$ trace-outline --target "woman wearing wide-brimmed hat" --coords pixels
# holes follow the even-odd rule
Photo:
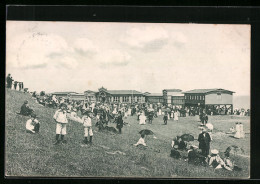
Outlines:
[[[219,155],[219,151],[217,149],[213,149],[212,151],[211,149],[211,155],[209,161],[209,166],[215,168],[215,169],[219,169],[224,168],[230,171],[232,171],[232,169],[226,165],[224,161],[223,161]]]

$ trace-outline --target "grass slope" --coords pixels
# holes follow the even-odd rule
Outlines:
[[[135,115],[124,120],[131,126],[124,126],[123,130],[123,134],[119,135],[97,132],[95,126],[94,129],[93,147],[82,146],[81,142],[83,139],[83,125],[76,122],[69,122],[67,129],[67,134],[66,138],[69,142],[65,145],[53,145],[55,137],[55,123],[52,118],[55,110],[41,106],[34,101],[29,94],[25,94],[17,91],[6,90],[6,147],[5,151],[6,161],[6,175],[11,176],[58,176],[99,177],[171,177],[176,178],[180,177],[184,178],[188,177],[197,178],[205,177],[232,178],[234,177],[245,178],[249,177],[249,157],[235,157],[236,163],[243,168],[243,172],[230,172],[223,170],[217,170],[207,167],[189,165],[185,160],[176,160],[169,157],[171,140],[178,134],[185,133],[192,133],[196,138],[199,133],[198,126],[198,117],[192,117],[180,118],[179,122],[175,122],[170,120],[167,126],[162,126],[162,117],[155,119],[152,125],[138,125]],[[237,121],[243,121],[246,131],[249,131],[249,117],[221,116],[214,116],[209,118],[215,127],[215,132],[213,136],[212,148],[218,148],[221,152],[225,151],[227,146],[235,144],[245,149],[245,154],[249,156],[250,150],[250,136],[247,134],[245,139],[236,140],[223,133]],[[25,123],[28,117],[21,116],[16,114],[24,100],[28,100],[30,104],[35,111],[41,124],[40,133],[33,135],[25,132]],[[144,150],[132,146],[139,138],[138,130],[148,128],[155,132],[157,139],[153,139],[152,136],[148,136],[146,140],[149,148]],[[112,155],[106,152],[113,152],[118,150],[125,153],[125,155],[119,154]],[[198,144],[195,140],[193,144]]]

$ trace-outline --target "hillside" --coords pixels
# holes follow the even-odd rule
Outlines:
[[[233,126],[235,121],[239,120],[245,124],[245,130],[249,132],[249,117],[243,117],[223,116],[209,117],[216,128],[215,136],[213,136],[212,148],[218,148],[222,153],[228,145],[233,144],[242,145],[245,151],[245,157],[234,157],[238,165],[243,168],[243,172],[228,172],[224,170],[216,170],[206,167],[190,165],[183,160],[176,160],[170,157],[170,145],[172,138],[181,133],[192,133],[196,138],[199,132],[198,127],[197,117],[180,118],[179,122],[169,121],[169,125],[165,126],[162,125],[162,117],[155,119],[152,125],[139,126],[135,116],[123,120],[131,126],[124,126],[122,135],[98,132],[94,126],[93,146],[84,146],[80,143],[83,139],[83,126],[76,122],[70,122],[67,128],[67,144],[53,145],[55,138],[55,123],[52,119],[55,109],[47,108],[36,103],[29,94],[25,94],[17,91],[7,90],[6,97],[6,175],[11,176],[70,176],[89,177],[93,176],[104,177],[160,177],[164,178],[189,177],[195,178],[200,177],[216,177],[220,178],[231,177],[247,178],[249,175],[249,158],[246,156],[250,154],[249,135],[245,139],[237,140],[225,137],[223,133],[227,127]],[[25,100],[28,100],[30,105],[35,111],[41,124],[40,133],[33,135],[25,132],[25,123],[28,117],[21,116],[16,114]],[[144,150],[132,146],[139,138],[138,131],[146,128],[151,129],[155,134],[158,139],[148,136],[146,140],[149,148]],[[120,151],[123,154],[112,154],[116,151]],[[198,144],[195,140],[193,144]],[[115,126],[111,124],[108,126]]]

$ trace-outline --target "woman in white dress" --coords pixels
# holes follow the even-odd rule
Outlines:
[[[162,115],[162,112],[160,107],[159,109],[159,113],[157,114]]]
[[[239,123],[240,129],[240,137],[243,138],[245,137],[244,128],[242,123]]]
[[[128,116],[132,115],[131,114],[131,108],[129,106],[128,111]]]
[[[171,114],[171,118],[174,118],[174,111],[172,109]]]
[[[234,137],[240,139],[238,138],[242,138],[241,137],[240,125],[237,121],[235,128],[236,132],[234,136]]]
[[[117,114],[117,108],[115,107],[112,113],[112,114],[116,115],[114,114]]]
[[[145,125],[146,124],[145,120],[146,122],[146,115],[145,117],[144,113],[141,113],[140,117],[138,118],[140,119],[139,124],[141,125]]]
[[[174,121],[178,121],[178,112],[177,109],[174,113]]]
[[[186,112],[186,117],[190,116],[189,115],[189,109],[187,107]]]

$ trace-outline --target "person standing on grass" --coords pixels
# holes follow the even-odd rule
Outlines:
[[[144,112],[143,111],[139,117],[139,124],[141,125],[145,125],[146,123],[146,117]]]
[[[178,121],[178,110],[175,110],[174,115],[174,121]]]
[[[16,91],[17,85],[17,81],[14,81],[14,88]]]
[[[84,114],[82,118],[82,120],[84,128],[84,138],[83,142],[84,144],[88,144],[88,142],[91,146],[92,142],[93,133],[92,128],[92,122],[88,111],[87,111],[85,112],[84,113]],[[88,139],[88,135],[90,136],[89,138],[89,142]]]
[[[199,145],[199,149],[203,150],[202,151],[202,155],[206,157],[209,155],[210,146],[211,138],[209,134],[205,128],[203,128],[201,135],[200,133],[198,137]]]
[[[66,135],[66,128],[68,121],[67,117],[66,104],[61,104],[60,106],[60,110],[59,108],[55,113],[53,117],[56,123],[56,142],[53,144],[56,145],[60,143],[59,136],[61,137],[61,141],[62,143],[66,143],[68,141],[64,140],[64,136]]]
[[[116,127],[119,131],[119,135],[120,134],[123,132],[121,130],[123,126],[123,118],[121,114],[121,111],[119,111],[119,114],[117,118],[116,119],[116,125],[117,123]]]
[[[168,116],[166,111],[164,114],[163,121],[164,119],[164,125],[167,125]]]
[[[22,87],[21,86],[21,82],[18,83],[19,89],[20,92]]]

